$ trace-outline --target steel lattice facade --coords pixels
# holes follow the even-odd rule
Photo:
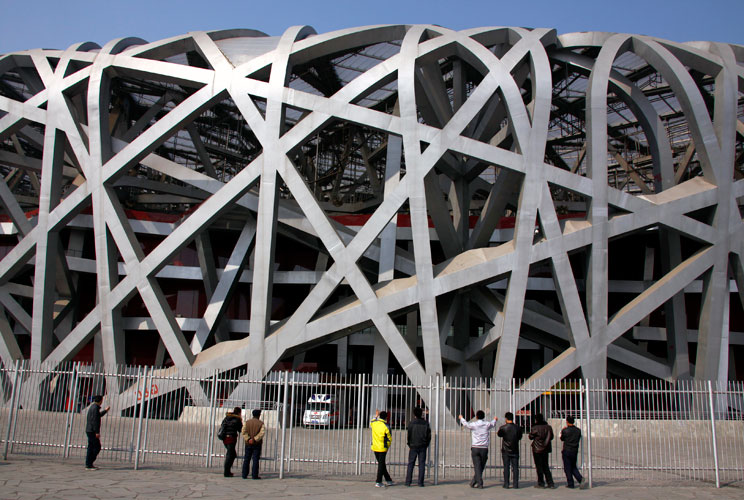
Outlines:
[[[454,374],[560,379],[578,371],[591,378],[632,372],[662,378],[726,379],[736,374],[733,358],[741,340],[742,241],[744,46],[715,43],[677,43],[645,36],[601,33],[558,34],[550,29],[482,28],[460,31],[419,25],[362,27],[318,35],[309,27],[290,28],[279,38],[248,30],[192,33],[152,43],[137,39],[117,39],[101,47],[88,42],[62,50],[30,50],[0,57],[0,198],[3,210],[0,271],[0,353],[5,367],[23,356],[57,365],[97,345],[96,359],[112,364],[132,362],[132,352],[151,349],[156,363],[224,370],[245,366],[264,373],[308,350],[333,343],[343,366],[357,336],[374,347],[374,370],[386,370],[388,348],[408,377]],[[156,341],[144,348],[148,331]]]

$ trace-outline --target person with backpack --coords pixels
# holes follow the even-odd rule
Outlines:
[[[237,438],[241,431],[243,426],[242,415],[242,409],[236,406],[231,412],[227,412],[221,424],[218,434],[218,438],[223,441],[226,451],[224,465],[224,477],[233,477],[231,468],[237,455],[236,448]]]
[[[375,417],[370,423],[372,438],[371,450],[373,451],[378,464],[375,487],[382,487],[391,486],[394,484],[386,468],[386,456],[392,440],[392,435],[388,426],[387,421],[388,416],[387,412],[376,410]],[[386,483],[382,483],[384,477]]]

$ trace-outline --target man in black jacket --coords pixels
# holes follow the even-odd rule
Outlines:
[[[88,438],[88,445],[85,466],[86,470],[96,470],[99,469],[93,465],[101,449],[100,434],[101,417],[109,411],[110,406],[101,411],[101,405],[104,397],[100,395],[95,395],[92,399],[92,403],[88,409],[86,421],[86,434]]]
[[[506,423],[499,428],[497,435],[502,438],[502,446],[501,450],[504,469],[504,481],[503,488],[509,488],[510,480],[510,468],[513,476],[512,486],[514,489],[518,489],[519,473],[519,441],[521,440],[523,432],[521,428],[513,422],[513,414],[506,411],[505,416]]]
[[[528,436],[532,441],[532,449],[537,475],[537,488],[545,488],[547,483],[547,488],[555,488],[551,472],[549,466],[549,455],[552,450],[552,441],[554,436],[552,428],[544,419],[542,414],[538,413],[535,416],[535,422]]]
[[[417,457],[418,459],[419,467],[418,486],[424,487],[425,468],[426,452],[431,440],[431,431],[428,422],[422,418],[422,410],[419,406],[413,409],[414,417],[409,424],[407,430],[407,443],[409,447],[408,467],[405,482],[406,486],[410,486],[412,481],[413,471]]]
[[[577,460],[579,445],[581,438],[581,430],[574,425],[574,417],[567,415],[566,420],[567,426],[561,430],[560,438],[563,443],[562,455],[564,470],[567,480],[567,488],[574,488],[574,477],[581,486],[583,478],[577,467]]]

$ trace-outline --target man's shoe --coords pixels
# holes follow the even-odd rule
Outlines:
[[[513,486],[513,489],[518,489],[519,487],[517,483],[516,482]]]
[[[423,487],[426,486],[422,483],[418,484],[419,487]]]
[[[554,484],[549,484],[548,483],[547,488],[553,489],[555,489],[558,487]]]
[[[391,479],[390,481],[386,481],[386,485],[389,486],[393,486],[395,484]]]
[[[566,487],[572,489],[574,489],[574,485],[568,485],[567,483]]]
[[[509,489],[509,487],[510,487],[508,483],[504,483],[506,484],[503,484],[503,488],[505,489]]]
[[[224,477],[231,477],[235,476],[233,474],[228,472],[229,473],[224,473]]]
[[[99,468],[95,466],[86,466],[85,469],[88,470],[98,470]]]
[[[252,477],[253,480],[258,480],[263,479],[259,476],[255,476],[257,477]]]
[[[547,487],[543,484],[539,484],[539,483],[534,486],[536,488],[545,488]]]
[[[376,482],[375,485],[375,487],[381,488],[385,488],[386,487],[385,484],[384,484],[380,482]]]

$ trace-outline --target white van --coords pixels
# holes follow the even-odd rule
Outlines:
[[[341,405],[342,398],[337,394],[312,394],[309,398],[303,416],[303,426],[342,426],[346,424],[348,414],[346,408]]]

